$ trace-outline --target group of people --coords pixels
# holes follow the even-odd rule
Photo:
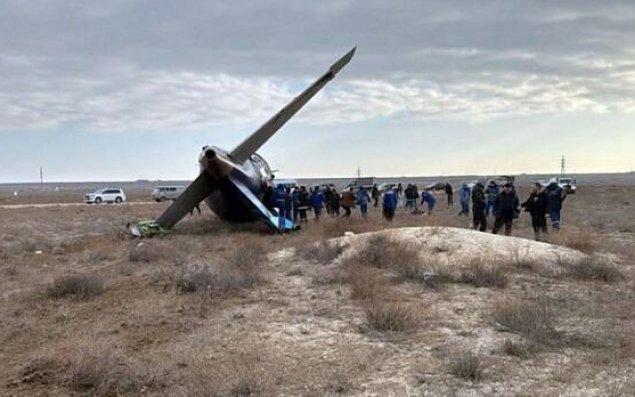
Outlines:
[[[420,194],[417,185],[409,184],[404,189],[401,183],[395,186],[388,186],[382,193],[376,184],[370,190],[363,186],[355,190],[352,186],[340,194],[336,189],[329,186],[323,188],[316,186],[310,190],[303,186],[297,186],[292,189],[279,185],[275,190],[271,189],[266,192],[263,201],[271,210],[277,209],[281,217],[301,223],[308,221],[308,212],[312,210],[316,221],[320,219],[323,209],[331,216],[339,217],[343,211],[343,217],[351,217],[353,209],[359,207],[362,219],[367,219],[369,206],[378,207],[381,200],[383,216],[389,221],[393,220],[396,210],[401,207],[414,212],[431,214],[437,202],[437,198],[431,189],[424,189]],[[545,240],[547,232],[546,215],[549,214],[553,229],[560,229],[560,213],[566,194],[554,178],[544,188],[539,182],[532,185],[530,195],[524,202],[520,203],[514,184],[509,181],[500,186],[492,179],[485,187],[485,182],[479,181],[472,187],[463,182],[459,190],[461,209],[458,216],[469,215],[471,203],[473,229],[486,231],[490,214],[494,217],[492,232],[496,234],[503,229],[505,235],[511,235],[514,219],[519,218],[522,207],[531,215],[533,229],[537,240]],[[446,194],[448,206],[454,206],[452,184],[447,183],[443,188]],[[418,201],[424,210],[417,209]]]
[[[566,197],[566,193],[558,184],[555,178],[549,181],[545,188],[541,183],[537,182],[531,186],[530,195],[524,202],[520,203],[514,184],[510,181],[503,184],[502,189],[493,180],[489,182],[487,187],[480,181],[475,184],[471,190],[465,182],[461,187],[461,210],[458,215],[468,215],[470,199],[472,204],[473,222],[473,228],[484,232],[487,227],[487,218],[491,213],[495,218],[492,233],[497,234],[503,227],[505,235],[511,235],[514,219],[519,218],[522,208],[531,215],[532,225],[536,240],[542,241],[546,239],[547,231],[546,215],[549,214],[553,230],[558,230],[560,226],[562,204]]]

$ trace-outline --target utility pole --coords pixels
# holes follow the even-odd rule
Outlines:
[[[361,176],[361,168],[359,165],[357,168],[357,178],[359,179]]]
[[[561,176],[564,176],[565,174],[565,157],[566,156],[562,155],[561,162]]]

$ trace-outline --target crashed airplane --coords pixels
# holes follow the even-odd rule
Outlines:
[[[355,52],[355,47],[333,64],[328,71],[288,104],[233,150],[227,151],[215,146],[204,146],[199,157],[200,174],[172,204],[169,208],[154,221],[136,224],[131,227],[131,232],[137,236],[154,234],[154,231],[169,230],[180,220],[198,206],[203,200],[213,212],[222,219],[231,222],[248,222],[262,220],[274,230],[278,231],[293,230],[295,226],[292,221],[286,219],[282,222],[262,202],[265,191],[269,186],[273,187],[274,176],[268,164],[256,151],[264,144],[346,65],[350,62]]]

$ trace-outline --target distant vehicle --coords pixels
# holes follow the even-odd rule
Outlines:
[[[117,203],[121,203],[126,201],[126,196],[122,189],[118,188],[103,188],[92,193],[84,195],[84,203],[92,203],[99,204],[103,202]]]
[[[282,185],[287,189],[292,189],[299,185],[295,179],[274,179],[273,183],[274,181],[275,186],[279,186]]]
[[[345,187],[344,191],[350,190],[348,189],[352,187],[355,189],[357,189],[363,186],[364,187],[368,190],[372,189],[375,183],[375,178],[373,177],[366,177],[362,178],[358,178],[353,180]]]
[[[443,191],[445,191],[447,184],[446,182],[437,182],[428,185],[424,187],[424,190]]]
[[[156,186],[151,193],[151,197],[157,202],[168,200],[176,200],[183,190],[183,186]]]
[[[577,189],[576,184],[576,179],[569,177],[555,177],[559,187],[560,187],[568,194],[575,194]],[[549,180],[545,180],[540,182],[543,187],[545,187],[549,184]]]
[[[390,189],[394,189],[399,185],[396,183],[383,183],[378,186],[379,191],[383,194],[388,190]]]

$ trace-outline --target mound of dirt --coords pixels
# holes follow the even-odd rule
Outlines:
[[[351,234],[332,240],[346,247],[339,260],[343,261],[361,249],[379,235],[399,242],[412,244],[420,250],[420,255],[427,257],[434,256],[436,260],[444,262],[450,265],[468,263],[472,259],[477,259],[489,261],[506,261],[539,263],[548,268],[557,269],[561,263],[581,259],[586,256],[579,251],[556,245],[515,237],[496,235],[467,229],[444,227],[410,227],[406,228],[389,229],[381,231],[356,235]]]

